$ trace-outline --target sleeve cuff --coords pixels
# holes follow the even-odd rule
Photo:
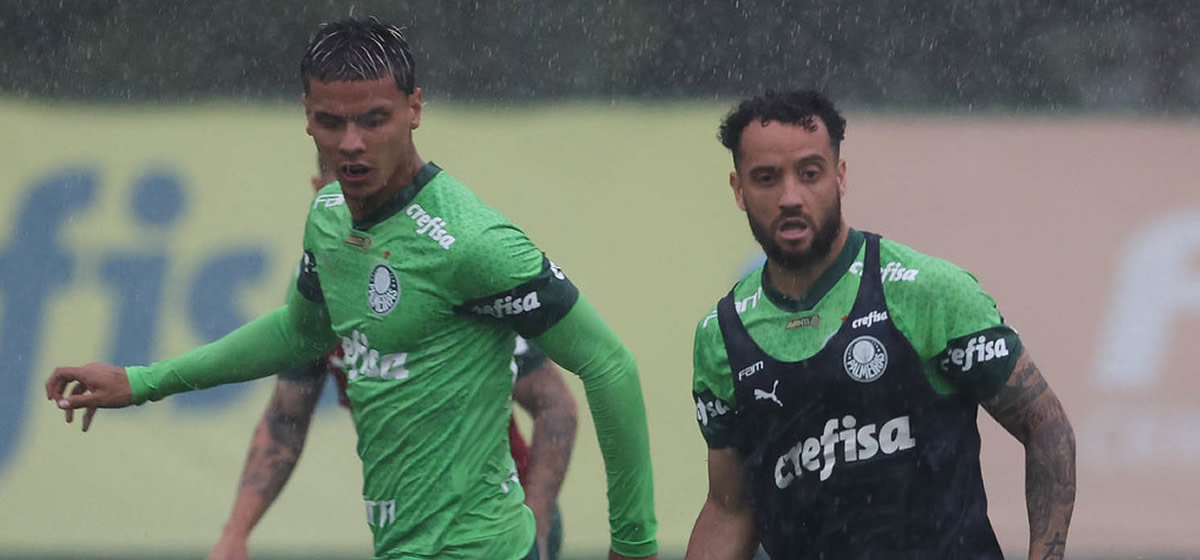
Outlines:
[[[145,378],[149,368],[144,366],[131,366],[125,368],[126,375],[131,389],[133,404],[138,405],[142,404],[151,399],[151,388],[146,381]]]

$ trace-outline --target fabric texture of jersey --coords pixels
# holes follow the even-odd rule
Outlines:
[[[318,284],[335,332],[340,335],[363,468],[363,492],[376,549],[398,558],[436,556],[520,558],[530,549],[532,524],[508,446],[507,429],[511,413],[513,326],[533,337],[565,315],[578,295],[567,280],[541,274],[552,266],[521,231],[436,166],[428,164],[398,203],[379,219],[355,224],[345,206],[321,195],[340,195],[336,184],[319,192],[310,215],[305,237],[306,270],[302,272],[297,287],[314,296],[310,287]],[[498,310],[472,309],[467,303],[488,299],[501,302]],[[544,278],[539,290],[526,288],[530,281]]]
[[[867,324],[887,318],[914,348],[929,386],[938,394],[966,394],[976,401],[989,399],[1010,376],[1022,347],[1016,332],[1005,324],[993,300],[970,273],[946,261],[923,254],[895,241],[880,239],[881,278],[888,309],[871,316],[852,319]],[[841,253],[816,283],[804,301],[789,300],[763,282],[764,267],[754,270],[738,282],[733,289],[735,310],[756,344],[777,361],[794,362],[812,358],[848,320],[859,288],[864,266],[864,234],[852,229]],[[701,431],[710,448],[727,448],[734,444],[735,411],[734,382],[715,307],[696,326],[693,356],[693,400]]]
[[[821,559],[834,558],[887,559],[960,558],[1003,559],[988,519],[979,459],[979,437],[976,425],[977,403],[966,393],[938,394],[927,380],[919,354],[889,318],[881,277],[878,236],[868,234],[861,282],[848,317],[813,357],[791,363],[774,359],[759,348],[737,316],[732,290],[717,306],[718,319],[733,376],[737,422],[734,441],[741,460],[760,541],[773,558]]]

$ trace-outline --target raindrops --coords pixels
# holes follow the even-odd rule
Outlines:
[[[1065,3],[1015,3],[996,0],[831,3],[815,0],[663,0],[651,3],[628,0],[547,0],[410,2],[369,0],[354,2],[355,15],[374,15],[404,27],[417,58],[417,83],[439,99],[516,103],[567,98],[733,98],[762,89],[801,86],[822,88],[848,104],[887,108],[969,110],[1087,110],[1137,112],[1192,111],[1200,110],[1200,50],[1194,29],[1200,28],[1200,10],[1190,3],[1101,0]],[[14,0],[0,5],[0,92],[45,98],[183,102],[216,98],[293,99],[299,89],[297,64],[307,39],[321,22],[348,16],[351,8],[334,0],[298,3],[285,0],[162,3],[145,0]]]

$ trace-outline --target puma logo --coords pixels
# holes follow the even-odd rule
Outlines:
[[[754,396],[755,400],[769,400],[773,401],[781,407],[783,407],[782,402],[777,398],[776,394],[777,386],[779,381],[775,379],[771,393],[760,389],[754,389]]]

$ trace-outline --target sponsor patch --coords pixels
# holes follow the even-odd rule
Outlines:
[[[798,328],[803,328],[810,327],[814,328],[819,326],[820,320],[820,314],[815,314],[812,315],[790,319],[786,324],[784,329],[788,330]]]

